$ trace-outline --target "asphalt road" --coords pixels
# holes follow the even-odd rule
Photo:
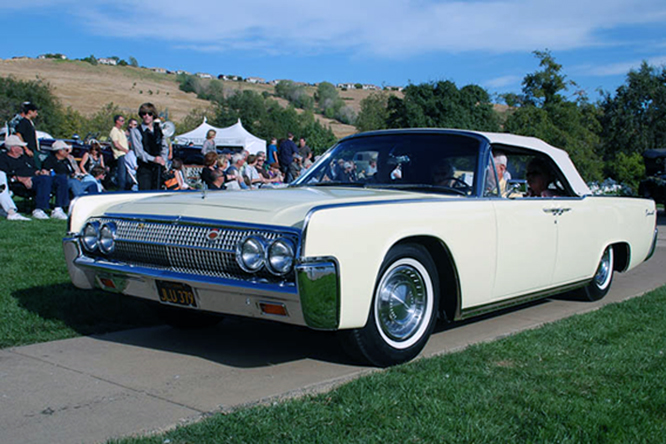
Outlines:
[[[340,350],[333,335],[274,323],[228,320],[213,328],[201,331],[182,332],[164,326],[134,330],[94,337],[86,337],[0,350],[0,443],[86,443],[103,442],[110,438],[155,432],[193,421],[214,412],[327,389],[372,370],[351,363]],[[660,215],[660,233],[657,251],[652,259],[626,274],[616,274],[612,289],[604,300],[592,303],[563,298],[551,299],[438,331],[432,337],[423,354],[427,356],[455,351],[474,343],[488,341],[576,314],[594,310],[606,304],[624,300],[666,284],[666,216]]]

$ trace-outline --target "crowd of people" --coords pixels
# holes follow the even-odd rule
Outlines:
[[[118,115],[114,116],[109,136],[115,167],[111,179],[111,169],[105,164],[102,145],[94,139],[90,144],[90,149],[77,160],[72,154],[72,146],[61,140],[56,140],[48,150],[41,148],[33,120],[38,116],[38,107],[26,101],[17,116],[8,127],[4,148],[0,155],[0,208],[8,220],[27,221],[32,219],[19,214],[11,194],[34,199],[33,219],[67,219],[66,211],[72,198],[106,191],[104,185],[112,182],[118,191],[147,190],[187,190],[193,188],[181,159],[173,159],[169,139],[163,135],[156,107],[150,103],[143,103],[138,112],[141,122]],[[293,134],[289,133],[279,144],[276,138],[271,139],[267,151],[251,154],[245,150],[236,152],[226,149],[219,154],[214,140],[216,131],[210,130],[202,147],[204,163],[200,173],[201,185],[212,190],[234,190],[284,186],[294,180],[313,163],[313,152],[303,137],[295,144]]]

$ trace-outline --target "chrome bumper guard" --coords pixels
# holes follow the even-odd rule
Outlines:
[[[297,285],[305,322],[308,327],[319,330],[335,330],[339,327],[340,315],[340,301],[339,282],[336,262],[332,259],[327,258],[309,262],[300,263],[295,268]]]

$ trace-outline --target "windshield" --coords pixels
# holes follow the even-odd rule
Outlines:
[[[391,134],[354,138],[343,141],[330,150],[302,176],[295,182],[293,186],[357,186],[427,191],[466,195],[476,195],[474,178],[480,149],[480,141],[468,136],[452,134]]]

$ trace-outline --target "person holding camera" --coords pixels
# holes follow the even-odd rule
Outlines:
[[[162,180],[162,175],[169,153],[169,146],[156,119],[158,115],[156,108],[152,103],[145,103],[140,106],[138,114],[142,120],[142,124],[130,130],[130,139],[132,148],[136,154],[138,166],[137,173],[137,178],[139,190],[157,190],[161,188]]]

